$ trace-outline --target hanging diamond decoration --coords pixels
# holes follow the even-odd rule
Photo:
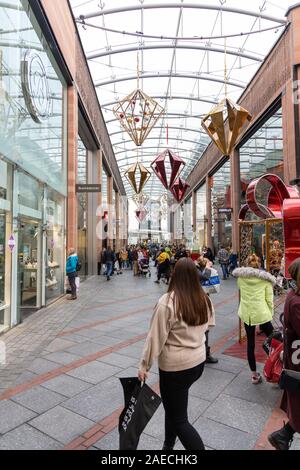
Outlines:
[[[202,126],[203,128],[215,144],[222,153],[224,155],[230,155],[236,143],[246,121],[251,121],[252,117],[248,111],[227,98],[225,98],[204,117],[202,121]]]
[[[178,178],[171,189],[171,192],[175,198],[178,203],[180,203],[183,199],[187,191],[190,187],[190,185],[180,178]]]
[[[171,150],[167,149],[162,153],[152,162],[151,167],[155,174],[159,178],[163,185],[167,189],[171,189],[176,179],[179,176],[185,165],[185,162],[178,156],[174,154]]]
[[[149,200],[149,197],[144,193],[142,192],[138,194],[135,194],[132,198],[135,203],[139,209],[141,206],[144,207],[146,206]]]
[[[164,112],[164,109],[153,99],[138,88],[122,100],[113,108],[113,112],[116,118],[120,121],[121,125],[129,135],[136,145],[137,146],[141,146],[158,120]]]
[[[140,194],[151,176],[151,172],[144,167],[141,163],[138,162],[133,165],[127,169],[128,170],[124,173],[126,178],[137,194]]]
[[[148,213],[148,211],[144,208],[140,208],[135,211],[137,221],[138,220],[141,224],[144,221]]]

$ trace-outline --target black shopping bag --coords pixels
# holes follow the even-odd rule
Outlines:
[[[119,378],[123,387],[125,406],[119,418],[119,450],[136,450],[139,442],[140,437],[144,429],[161,403],[161,398],[146,384],[143,385],[136,376],[132,378]]]

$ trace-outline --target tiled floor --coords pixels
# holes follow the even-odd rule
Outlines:
[[[75,303],[62,299],[50,307],[34,314],[22,324],[0,338],[6,343],[8,353],[6,366],[0,366],[0,449],[118,449],[117,424],[123,401],[122,391],[118,378],[135,375],[153,309],[158,299],[166,290],[166,286],[154,284],[153,279],[134,278],[131,272],[126,272],[121,276],[116,276],[108,284],[104,277],[93,277],[82,284],[79,298]],[[237,294],[235,281],[231,279],[222,285],[221,293],[213,297],[217,315],[217,325],[210,333],[210,341],[213,351],[219,358],[219,363],[205,368],[204,376],[191,388],[189,407],[190,418],[200,433],[208,449],[267,449],[266,434],[282,419],[277,407],[280,394],[278,388],[265,383],[256,387],[250,383],[247,362],[221,353],[237,340]],[[161,407],[147,426],[140,440],[139,448],[149,450],[160,449],[163,441],[164,415]],[[154,366],[148,382],[158,391],[158,367]],[[300,441],[296,438],[294,448],[300,449]]]

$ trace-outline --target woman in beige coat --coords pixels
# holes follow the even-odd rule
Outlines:
[[[165,412],[165,440],[163,450],[173,450],[177,435],[186,450],[205,450],[202,440],[198,433],[189,422],[187,413],[189,388],[202,376],[206,358],[205,342],[206,338],[205,334],[210,323],[214,323],[213,308],[209,298],[204,292],[199,282],[199,275],[196,267],[191,259],[183,258],[177,262],[167,294],[161,297],[155,309],[150,328],[145,345],[138,374],[141,381],[145,381],[154,359],[158,357],[161,396]]]

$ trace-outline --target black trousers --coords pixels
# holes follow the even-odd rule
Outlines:
[[[70,286],[71,290],[71,293],[72,297],[76,297],[77,296],[76,283],[75,281],[77,273],[75,272],[73,273],[69,273],[68,276]]]
[[[245,324],[244,324],[247,336],[247,356],[250,369],[252,372],[256,372],[256,368],[255,347],[255,338],[256,326],[252,326]],[[271,322],[267,322],[267,323],[260,325],[261,332],[262,330],[266,336],[269,337],[272,333],[274,329],[272,324]]]
[[[201,377],[204,369],[204,363],[203,363],[194,368],[183,371],[173,372],[168,372],[159,370],[160,384],[160,389],[162,401],[165,411],[165,446],[173,449],[177,436],[186,450],[205,450],[203,442],[200,436],[193,426],[188,422],[188,395],[190,387]]]

